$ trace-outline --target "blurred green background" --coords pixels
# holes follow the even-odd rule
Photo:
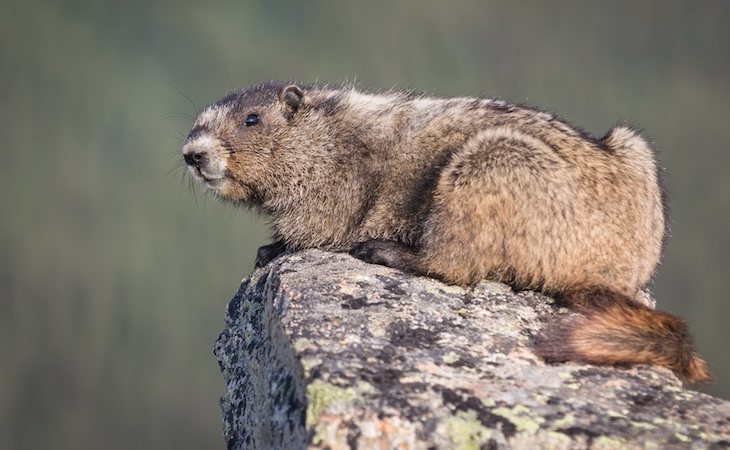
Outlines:
[[[730,157],[728,139],[730,92],[730,3],[723,1],[568,2],[368,1],[215,2],[179,1],[9,1],[0,17],[0,297],[0,449],[222,448],[218,401],[224,387],[211,348],[223,324],[223,307],[252,267],[256,247],[267,242],[266,224],[253,214],[216,203],[197,188],[195,196],[182,172],[179,148],[196,110],[236,87],[271,79],[296,79],[304,82],[357,80],[359,86],[376,89],[408,87],[440,95],[486,95],[537,105],[557,112],[598,136],[622,118],[644,128],[660,148],[672,201],[673,233],[654,288],[661,307],[688,318],[700,349],[713,366],[718,382],[705,390],[730,398],[728,271],[730,256]]]

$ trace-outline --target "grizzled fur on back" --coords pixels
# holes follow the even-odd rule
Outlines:
[[[276,242],[259,251],[261,264],[282,251],[316,247],[352,252],[360,258],[467,286],[487,277],[506,282],[519,289],[536,289],[557,296],[589,317],[602,314],[621,329],[621,316],[634,314],[634,299],[651,278],[660,259],[666,226],[663,198],[654,153],[647,141],[631,128],[619,125],[597,140],[550,113],[497,100],[471,97],[441,99],[398,91],[376,94],[361,92],[352,87],[305,86],[283,83],[267,83],[237,91],[204,110],[197,118],[183,150],[191,173],[222,199],[257,208],[270,216]],[[606,343],[592,333],[581,333],[588,323],[579,320],[572,326],[554,327],[554,341],[544,341],[571,358],[601,362],[587,355]],[[660,327],[690,340],[678,318],[641,311],[646,327],[674,320],[672,327]],[[584,298],[598,298],[587,293],[606,293],[621,308],[585,308]],[[690,373],[661,359],[688,379],[708,378],[704,362],[681,366],[694,368]],[[655,342],[662,333],[645,333],[629,342]],[[609,362],[637,360],[618,355],[602,359]],[[590,342],[570,343],[577,336],[591,336]],[[691,344],[678,350],[692,360]]]

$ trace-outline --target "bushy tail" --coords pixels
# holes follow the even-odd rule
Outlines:
[[[561,293],[558,298],[568,307],[579,313],[579,317],[572,317],[549,324],[536,346],[537,353],[549,362],[576,361],[599,364],[649,364],[665,366],[690,383],[706,382],[712,379],[707,363],[695,352],[686,324],[680,319],[668,313],[654,310],[636,302],[626,296],[601,288],[590,288]]]

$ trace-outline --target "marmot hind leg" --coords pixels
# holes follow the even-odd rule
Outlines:
[[[356,245],[350,253],[366,261],[437,278],[449,283],[463,285],[474,284],[487,277],[522,287],[541,287],[545,269],[556,262],[541,254],[542,240],[549,239],[552,226],[564,227],[554,210],[560,207],[553,199],[561,176],[560,162],[550,149],[536,139],[507,128],[496,128],[482,131],[455,153],[440,175],[434,194],[434,198],[418,247],[414,248],[398,242],[385,240],[371,240]],[[538,220],[546,214],[550,214],[550,220]],[[568,214],[557,215],[567,220]]]
[[[493,128],[479,133],[454,155],[441,174],[435,190],[432,208],[425,224],[419,252],[421,271],[454,284],[467,285],[476,283],[485,278],[499,280],[520,288],[542,288],[545,280],[553,275],[554,267],[563,263],[560,245],[566,231],[572,229],[570,208],[565,208],[564,187],[570,175],[558,156],[542,142],[521,132],[506,128]]]

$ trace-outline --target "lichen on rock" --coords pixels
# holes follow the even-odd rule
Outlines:
[[[547,365],[530,350],[532,341],[546,323],[570,312],[555,307],[549,299],[535,292],[514,292],[505,285],[486,281],[468,289],[446,285],[430,278],[412,276],[389,268],[366,264],[346,255],[310,250],[281,257],[246,278],[226,311],[226,327],[215,345],[227,388],[221,400],[225,438],[229,448],[293,449],[308,448],[350,449],[509,448],[728,448],[730,444],[730,402],[685,389],[671,372],[663,368],[640,366],[621,368],[573,364]]]

